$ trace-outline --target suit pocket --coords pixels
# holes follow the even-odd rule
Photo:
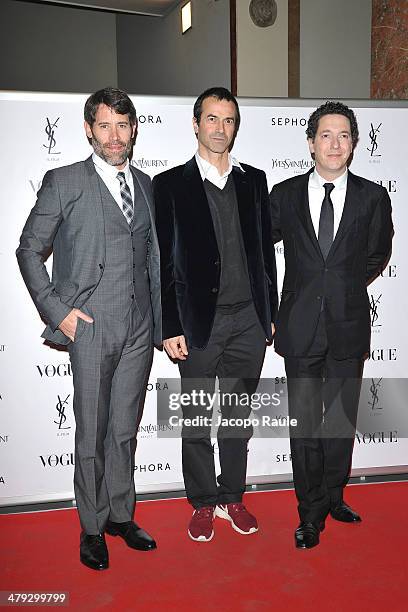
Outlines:
[[[281,296],[281,302],[284,303],[285,303],[294,298],[296,292],[292,291],[283,290]]]
[[[186,288],[186,284],[183,282],[179,281],[175,281],[175,291],[177,296],[184,296]]]
[[[74,339],[74,343],[75,343],[79,340],[86,330],[86,326],[90,324],[88,323],[81,318],[79,316],[77,319],[77,324]]]

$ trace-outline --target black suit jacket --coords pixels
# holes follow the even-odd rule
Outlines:
[[[310,215],[308,195],[308,182],[311,171],[306,174],[289,179],[274,186],[270,195],[274,243],[284,239],[285,273],[281,301],[276,325],[275,350],[283,356],[306,356],[314,335],[321,308],[321,301],[324,296],[326,327],[329,347],[333,356],[338,359],[361,357],[369,351],[371,330],[369,301],[366,287],[382,270],[390,255],[393,231],[390,199],[385,188],[349,172],[343,213],[339,227],[326,262],[321,253]]]
[[[214,319],[219,287],[221,262],[212,217],[199,170],[193,157],[189,162],[153,177],[153,182],[156,210],[156,224],[161,254],[161,265],[163,332],[163,339],[180,335],[185,335],[189,347],[204,348],[208,342]],[[235,166],[232,171],[237,197],[240,221],[254,305],[267,338],[271,340],[271,323],[275,318],[277,307],[276,272],[274,247],[271,237],[271,220],[265,172],[247,165],[242,165],[245,173]]]

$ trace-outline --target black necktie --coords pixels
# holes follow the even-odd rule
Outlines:
[[[330,197],[330,194],[334,188],[333,183],[325,183],[323,186],[325,190],[325,195],[322,203],[320,215],[318,235],[318,240],[323,257],[326,260],[333,241],[334,231],[334,215],[333,204]]]

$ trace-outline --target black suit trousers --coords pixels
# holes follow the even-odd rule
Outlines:
[[[189,348],[189,354],[186,360],[179,363],[183,394],[202,391],[214,397],[216,377],[219,382],[220,403],[195,406],[191,404],[182,408],[184,418],[205,417],[210,420],[203,425],[182,427],[182,462],[185,487],[188,500],[195,508],[240,502],[245,491],[248,442],[253,433],[252,426],[240,425],[240,420],[250,417],[251,407],[246,400],[256,391],[265,354],[266,338],[253,304],[252,303],[240,309],[217,309],[208,345],[202,350]],[[217,478],[215,473],[214,450],[211,440],[211,418],[215,411],[215,425],[221,419],[217,432],[217,442],[221,472]]]
[[[300,519],[306,522],[317,522],[324,519],[330,510],[342,501],[344,487],[348,481],[351,463],[363,366],[363,358],[337,360],[331,355],[327,340],[324,310],[320,316],[315,335],[307,356],[301,357],[285,357],[285,365],[288,382],[289,416],[297,420],[297,426],[291,428],[291,450],[294,481]]]

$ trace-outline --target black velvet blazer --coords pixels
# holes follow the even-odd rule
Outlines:
[[[210,210],[200,173],[196,162],[193,158],[185,164],[169,170],[154,177],[153,183],[156,211],[156,224],[161,254],[161,267],[163,339],[184,335],[189,347],[204,348],[208,343],[214,319],[220,280],[221,260]],[[265,172],[244,164],[243,172],[236,166],[232,171],[237,197],[239,214],[251,288],[254,304],[266,338],[271,339],[271,326],[277,311],[277,294],[274,244],[272,239],[270,210]]]

